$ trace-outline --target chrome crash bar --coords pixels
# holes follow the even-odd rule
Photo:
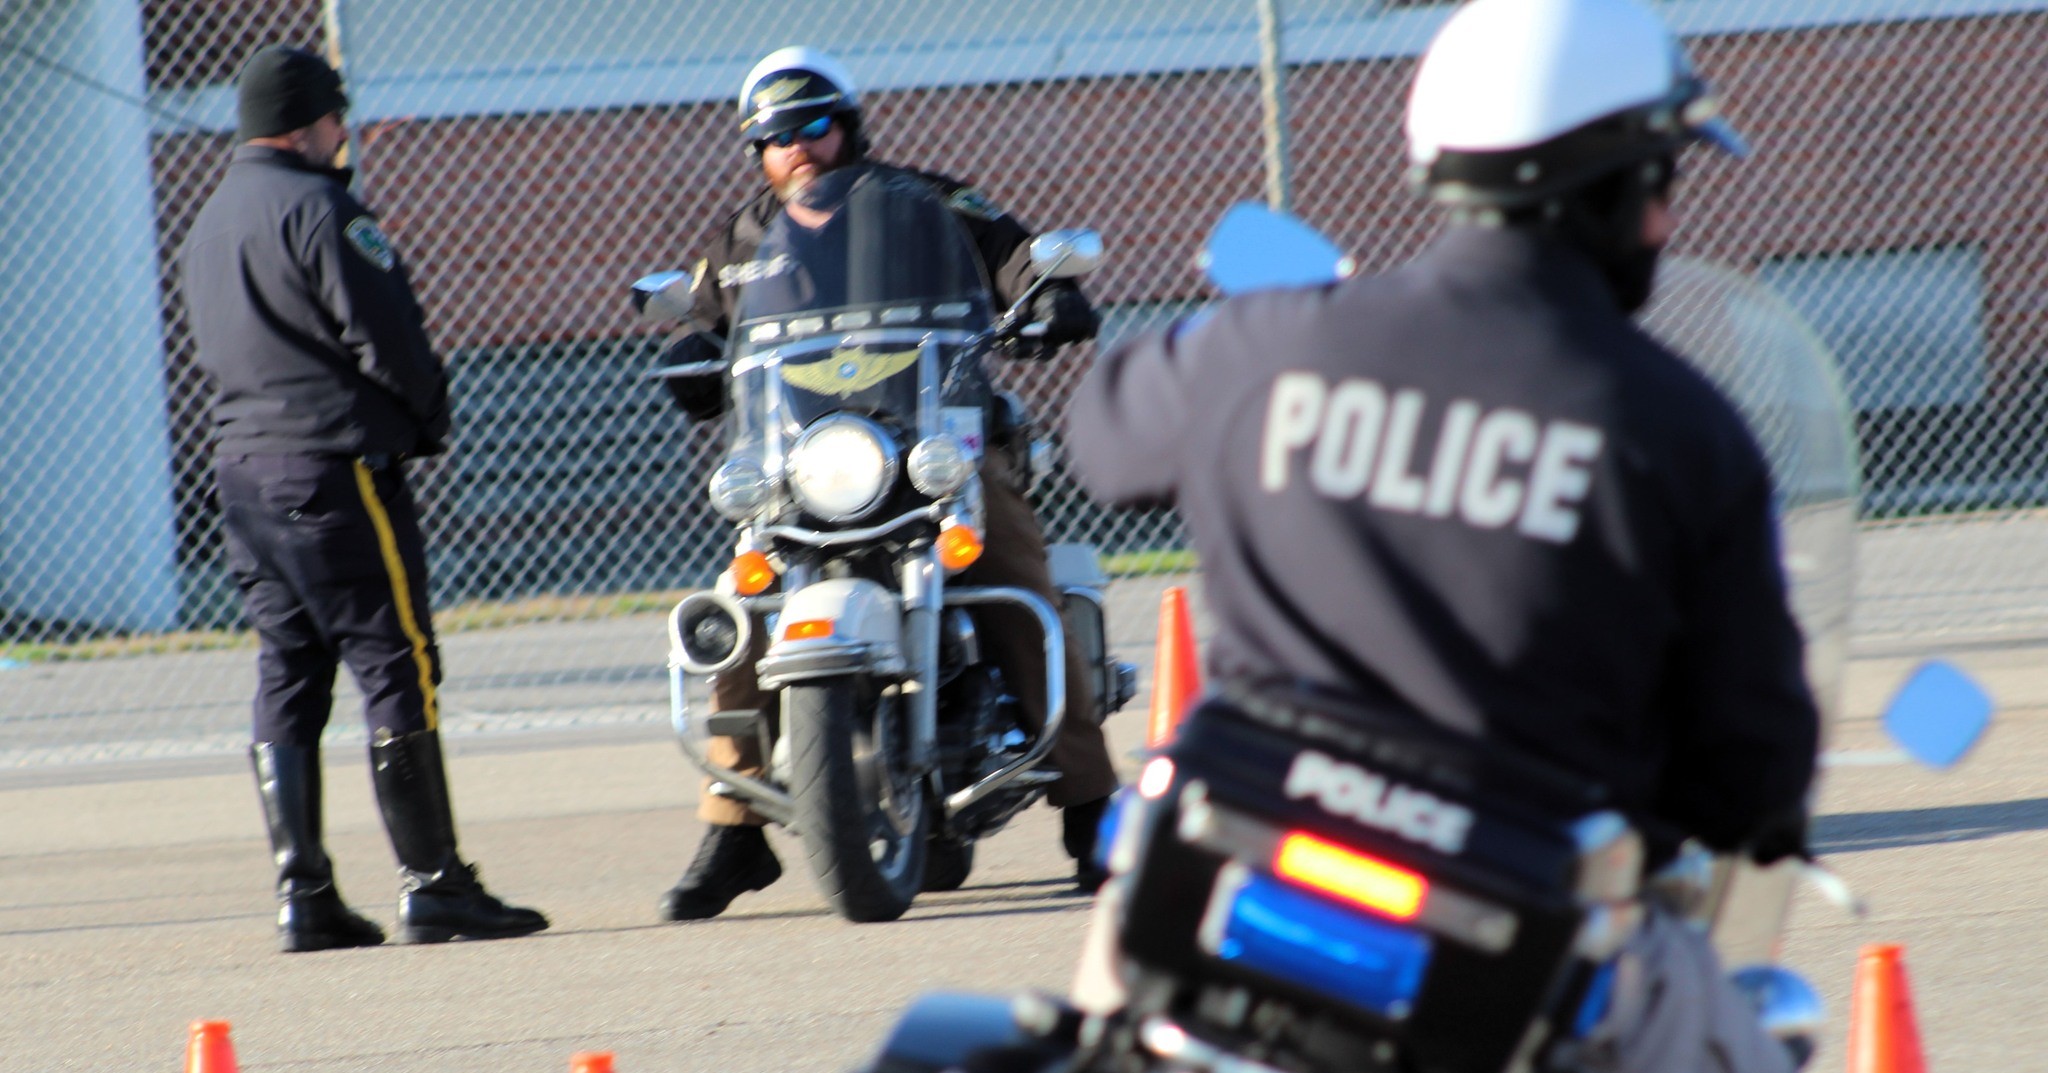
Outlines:
[[[714,784],[725,783],[744,791],[749,807],[772,821],[794,830],[794,806],[790,794],[768,782],[712,763],[686,732],[688,720],[686,688],[687,673],[672,654],[682,649],[680,613],[683,607],[679,605],[669,613],[667,625],[671,656],[669,662],[672,728],[687,759],[705,773]],[[766,594],[741,600],[750,614],[778,611],[783,603],[782,594]]]
[[[1066,716],[1067,700],[1065,689],[1065,642],[1063,626],[1050,604],[1038,594],[1021,588],[969,586],[945,589],[944,601],[947,606],[1008,603],[1025,608],[1038,619],[1043,643],[1047,678],[1047,709],[1044,722],[1030,750],[1022,757],[947,797],[946,804],[949,815],[976,803],[1038,765],[1050,751]]]

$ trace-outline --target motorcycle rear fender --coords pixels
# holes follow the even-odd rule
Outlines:
[[[867,579],[841,578],[819,581],[786,596],[773,640],[757,667],[761,687],[772,690],[797,682],[856,674],[898,679],[907,670],[901,644],[902,610],[899,596],[879,583]],[[829,632],[815,637],[788,640],[787,633],[795,624],[829,622]]]

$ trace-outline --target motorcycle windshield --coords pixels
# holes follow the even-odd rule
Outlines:
[[[960,349],[993,324],[991,294],[978,253],[958,220],[927,182],[908,172],[879,166],[858,166],[833,171],[809,183],[768,226],[754,260],[739,266],[733,360],[739,437],[756,437],[772,446],[829,412],[853,411],[905,430],[918,429],[938,402],[935,391]]]
[[[1824,741],[1834,740],[1831,727],[1839,716],[1850,629],[1859,467],[1850,417],[1830,350],[1792,308],[1760,282],[1722,266],[1687,258],[1667,258],[1660,270],[1655,299],[1644,314],[1643,327],[1706,374],[1736,404],[1765,453],[1772,471],[1783,562],[1793,609],[1806,640],[1806,675],[1822,711]],[[1791,899],[1796,875],[1789,869],[1762,871],[1744,865],[1722,888],[1713,939],[1730,964],[1770,961]]]
[[[1673,257],[1661,268],[1655,297],[1642,322],[1647,331],[1698,367],[1736,404],[1771,464],[1784,561],[1794,608],[1809,645],[1809,679],[1829,716],[1834,715],[1847,642],[1859,469],[1849,412],[1839,385],[1834,358],[1808,324],[1781,298],[1753,278],[1705,261]]]

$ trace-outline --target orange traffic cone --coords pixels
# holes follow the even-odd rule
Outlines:
[[[570,1073],[614,1073],[613,1052],[579,1052],[570,1056]]]
[[[1912,1003],[1907,975],[1902,959],[1902,946],[1891,944],[1869,944],[1861,948],[1853,989],[1847,1053],[1849,1073],[1927,1073]]]
[[[1157,639],[1152,697],[1147,733],[1147,746],[1161,746],[1171,739],[1179,723],[1201,688],[1196,643],[1185,588],[1173,585],[1163,593]]]
[[[238,1073],[238,1064],[230,1037],[230,1023],[226,1021],[195,1021],[190,1026],[186,1073]]]

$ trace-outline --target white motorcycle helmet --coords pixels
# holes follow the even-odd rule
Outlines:
[[[740,130],[750,149],[757,148],[762,140],[797,129],[827,115],[837,116],[845,124],[858,156],[868,148],[861,126],[861,112],[855,83],[844,67],[834,57],[807,46],[791,46],[774,51],[757,63],[744,79],[737,103]]]
[[[1412,176],[1434,199],[1452,206],[1512,209],[1534,206],[1634,163],[1669,158],[1688,141],[1707,140],[1739,157],[1747,151],[1740,137],[1717,115],[1717,103],[1693,71],[1681,44],[1656,14],[1635,0],[1471,0],[1445,23],[1421,60],[1408,104],[1407,131]]]

